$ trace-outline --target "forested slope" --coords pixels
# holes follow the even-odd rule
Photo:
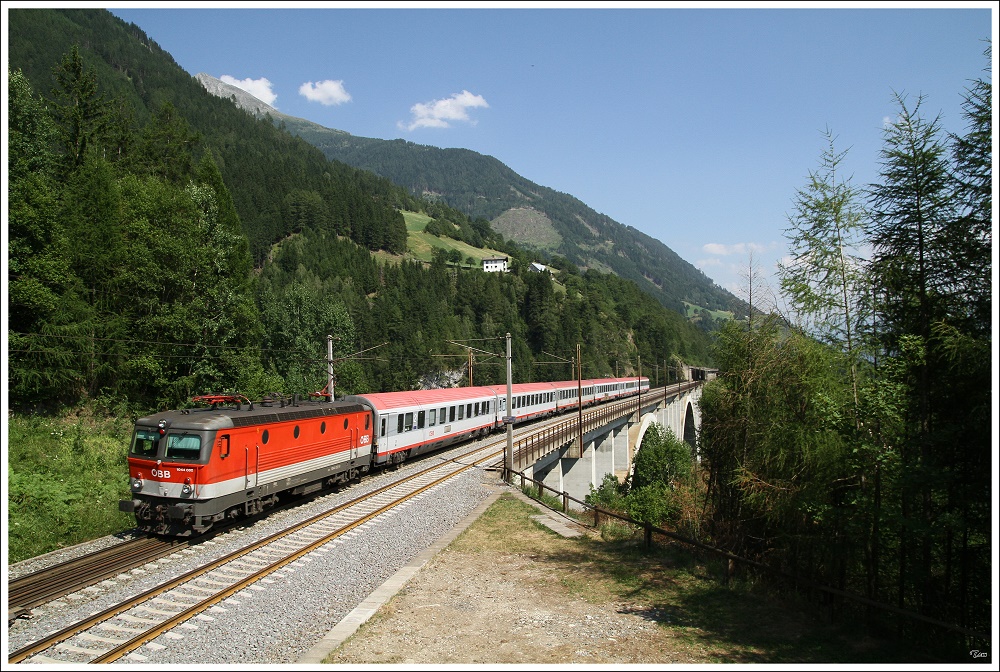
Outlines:
[[[400,139],[388,140],[355,136],[340,130],[326,128],[307,120],[286,115],[272,109],[268,111],[276,124],[321,149],[328,158],[370,171],[406,188],[409,194],[443,203],[474,219],[487,219],[496,231],[524,247],[542,252],[546,256],[559,255],[578,267],[608,270],[623,278],[630,279],[669,308],[682,312],[684,301],[712,310],[722,310],[745,316],[746,304],[718,285],[660,241],[597,212],[573,196],[531,182],[495,158],[465,149],[421,145]],[[249,95],[204,74],[198,76],[208,88],[222,95],[228,90],[249,109],[262,110],[268,106]]]
[[[701,364],[708,360],[708,335],[622,279],[564,265],[559,292],[549,275],[526,272],[531,255],[510,245],[514,272],[497,276],[399,260],[407,242],[402,209],[427,212],[441,231],[474,241],[504,244],[483,219],[473,220],[442,203],[425,203],[384,179],[326,158],[317,149],[211,95],[137,27],[125,24],[104,10],[10,10],[10,142],[9,345],[12,404],[73,403],[88,399],[124,400],[138,408],[179,405],[194,394],[232,390],[249,395],[314,392],[325,384],[326,335],[335,335],[339,392],[413,388],[426,375],[463,364],[443,357],[449,340],[514,336],[516,380],[566,377],[569,372],[538,364],[543,349],[568,353],[582,343],[586,377],[633,371],[639,360],[660,368],[674,357]],[[500,368],[485,361],[476,381],[498,380]],[[394,260],[380,263],[370,253],[376,250]],[[364,350],[369,358],[349,357]]]

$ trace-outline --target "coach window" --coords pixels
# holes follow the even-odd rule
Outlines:
[[[479,402],[475,402],[474,407],[474,416],[479,416],[480,414],[480,404]]]
[[[466,407],[466,416],[470,418],[473,417],[473,412],[472,414],[473,407],[471,403],[468,403]]]
[[[417,424],[416,429],[423,429],[425,426],[425,411],[419,411],[417,417]]]
[[[399,414],[397,418],[397,434],[401,434],[403,432],[404,422],[404,418],[403,414]]]
[[[443,424],[447,421],[446,419],[447,415],[446,411],[447,411],[446,407],[442,407],[439,412],[439,415],[440,423]]]
[[[455,406],[451,406],[449,410],[449,422],[454,422],[456,419],[456,408]]]
[[[403,431],[409,431],[413,429],[413,412],[409,413],[406,413],[404,418],[403,427]]]
[[[464,412],[465,408],[464,405],[458,405],[458,420],[460,420],[464,419]]]
[[[432,427],[436,425],[436,419],[437,409],[430,409],[429,414],[428,427]]]
[[[386,435],[386,426],[387,422],[385,417],[384,416],[381,420],[380,432],[380,436],[383,437]]]

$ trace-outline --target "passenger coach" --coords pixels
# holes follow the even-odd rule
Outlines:
[[[346,396],[343,401],[359,403],[371,409],[374,416],[375,436],[374,463],[379,465],[400,463],[409,457],[431,451],[473,437],[487,435],[498,427],[498,400],[495,391],[489,387],[472,387],[403,392],[378,393]]]

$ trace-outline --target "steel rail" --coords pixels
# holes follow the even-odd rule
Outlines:
[[[456,461],[492,449],[488,446],[475,449],[458,458],[451,459],[376,489],[369,493],[319,514],[191,571],[153,587],[119,604],[92,615],[42,639],[19,649],[8,656],[8,662],[12,664],[21,662],[94,626],[164,593],[281,539],[352,507],[357,506],[388,491],[399,487],[452,463],[458,468],[394,503],[384,505],[375,511],[365,515],[363,519],[335,533],[334,537],[346,532],[400,503],[439,483],[495,457],[496,452],[468,464],[461,463]],[[146,639],[144,633],[111,650],[115,651],[135,642],[130,651],[158,635]],[[231,595],[230,589],[225,589],[226,596],[202,607],[199,611]],[[111,651],[90,662],[106,662]],[[257,573],[265,576],[275,570],[266,568]],[[129,652],[123,650],[117,657]],[[296,558],[300,556],[300,552],[295,552]]]

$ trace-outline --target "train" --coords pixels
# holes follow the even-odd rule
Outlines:
[[[502,385],[349,395],[336,399],[320,392],[303,398],[274,395],[256,402],[237,394],[201,395],[192,399],[202,406],[151,414],[137,419],[127,456],[131,498],[119,502],[119,511],[134,514],[137,530],[157,536],[184,537],[203,534],[222,521],[262,513],[282,500],[354,481],[377,469],[397,466],[409,458],[502,430],[507,424],[537,419],[639,394],[649,389],[649,378],[634,377],[512,384],[511,411],[507,413],[507,385]]]

